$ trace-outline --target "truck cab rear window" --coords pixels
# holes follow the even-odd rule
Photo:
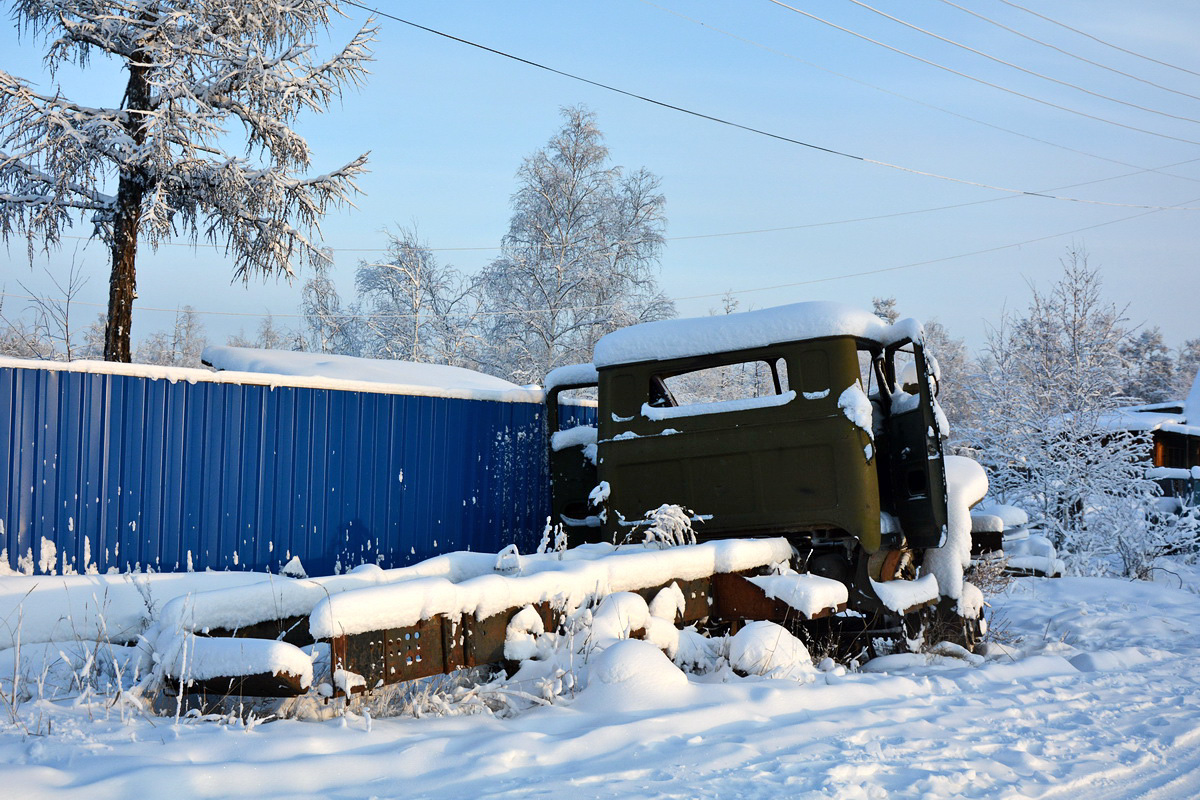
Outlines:
[[[655,408],[678,407],[735,400],[760,398],[783,394],[789,391],[786,361],[780,357],[772,360],[761,360],[723,365],[671,375],[654,375],[650,381],[647,405]]]

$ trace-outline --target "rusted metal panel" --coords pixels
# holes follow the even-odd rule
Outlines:
[[[203,631],[205,636],[264,639],[281,641],[300,647],[311,645],[313,640],[309,630],[309,616],[306,614],[264,621],[235,629],[213,628]]]
[[[766,596],[762,589],[741,575],[733,574],[717,574],[712,577],[713,595],[712,617],[726,621],[761,620],[778,622],[823,618],[846,609],[843,603],[834,608],[821,609],[810,617],[783,602]]]
[[[295,697],[306,693],[308,686],[302,684],[302,680],[299,676],[288,673],[272,674],[266,672],[243,676],[227,676],[198,680],[194,679],[181,686],[176,680],[171,687],[172,691],[189,695],[209,696],[214,699],[232,697]]]

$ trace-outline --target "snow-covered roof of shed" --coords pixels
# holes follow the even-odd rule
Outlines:
[[[598,367],[647,361],[664,360],[748,349],[797,340],[847,335],[887,344],[909,338],[919,341],[923,338],[922,326],[915,320],[909,318],[890,325],[869,311],[831,302],[806,302],[753,311],[686,319],[665,320],[645,323],[618,330],[601,338],[595,346],[594,363]]]
[[[1162,431],[1200,437],[1200,373],[1198,373],[1184,402],[1172,402],[1124,407],[1100,417],[1100,425],[1104,428],[1110,430],[1139,431],[1143,432]]]
[[[327,378],[407,386],[469,391],[482,390],[494,392],[522,391],[522,387],[500,378],[460,367],[404,361],[363,358],[340,355],[222,346],[209,346],[203,351],[202,360],[217,369],[270,374]]]

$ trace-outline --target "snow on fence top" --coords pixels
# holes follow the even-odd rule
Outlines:
[[[613,554],[603,558],[560,562],[561,566],[515,577],[485,575],[457,584],[442,578],[428,578],[355,590],[327,597],[315,607],[310,617],[310,632],[316,640],[413,625],[436,616],[474,614],[480,620],[511,608],[543,602],[561,603],[569,610],[579,607],[587,598],[666,584],[674,580],[692,580],[720,573],[733,573],[789,560],[793,550],[785,538],[753,540],[729,540],[657,551],[643,550]]]
[[[240,371],[230,368],[215,372],[203,369],[84,360],[61,362],[0,357],[0,368],[117,375],[175,382],[260,385],[272,388],[291,387],[496,401],[540,403],[543,399],[542,390],[521,387],[498,378],[455,367],[311,354],[250,350],[257,353],[270,353],[275,356],[307,357],[315,362],[330,362],[341,359],[373,365],[398,365],[392,370],[365,371],[357,376],[348,368],[314,367],[306,374],[302,369],[294,372]],[[209,361],[210,350],[237,350],[242,348],[210,347],[204,353],[205,360],[215,364],[232,364],[215,355],[216,361]]]
[[[919,341],[923,339],[923,329],[917,320],[906,319],[890,325],[872,313],[856,308],[829,302],[806,302],[753,311],[696,318],[655,321],[625,328],[606,335],[597,342],[594,353],[595,366],[599,367],[655,360],[662,360],[749,349],[796,340],[847,335],[887,344],[909,338]]]

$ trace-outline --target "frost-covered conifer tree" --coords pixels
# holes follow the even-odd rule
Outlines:
[[[549,370],[566,363],[590,361],[593,343],[605,333],[630,324],[674,315],[673,305],[659,290],[654,276],[664,240],[665,219],[658,178],[643,168],[626,174],[621,168],[609,166],[609,154],[593,113],[581,107],[563,108],[564,124],[545,147],[525,159],[518,172],[520,186],[512,199],[513,215],[502,245],[502,255],[485,268],[482,279],[487,314],[491,322],[488,334],[490,369],[523,382],[540,380]]]
[[[1122,347],[1121,354],[1126,360],[1128,375],[1124,391],[1133,401],[1147,403],[1164,403],[1174,398],[1176,364],[1171,352],[1165,343],[1159,328],[1153,327],[1141,331],[1129,339]]]
[[[1179,349],[1176,362],[1176,372],[1172,395],[1172,399],[1182,400],[1186,398],[1200,370],[1200,337],[1186,341]]]
[[[51,75],[65,63],[87,67],[93,57],[116,57],[128,72],[123,92],[113,104],[68,99],[56,91],[38,91],[23,80],[0,70],[0,237],[24,232],[30,252],[56,245],[63,230],[85,215],[112,254],[105,359],[128,362],[132,303],[136,295],[135,262],[139,238],[153,246],[177,234],[224,244],[237,275],[247,279],[254,274],[293,274],[293,264],[322,258],[314,240],[321,215],[356,192],[354,178],[364,170],[365,155],[318,177],[297,177],[311,165],[309,145],[290,126],[302,110],[322,111],[347,85],[362,82],[376,27],[369,21],[344,48],[326,60],[317,58],[313,43],[337,11],[336,0],[15,0],[13,16],[22,30],[46,42],[45,63]],[[244,155],[228,150],[235,134],[244,134]]]

